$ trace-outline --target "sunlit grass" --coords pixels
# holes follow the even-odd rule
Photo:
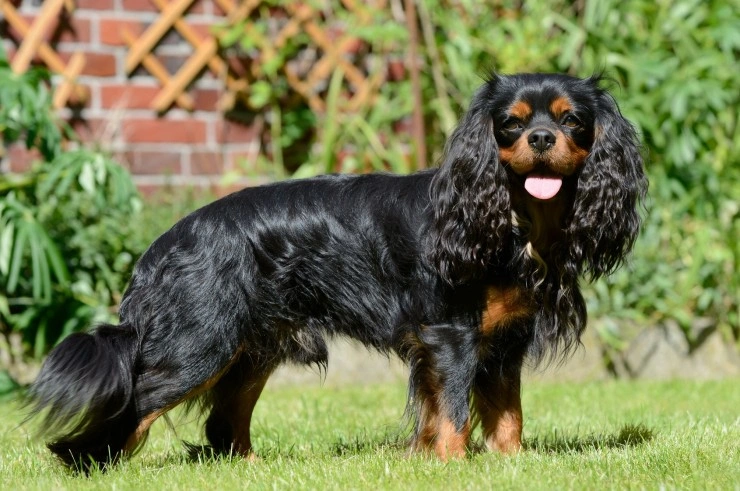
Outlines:
[[[524,452],[511,458],[489,453],[473,453],[466,459],[445,464],[429,458],[405,455],[402,419],[406,390],[401,384],[339,388],[313,386],[271,388],[266,391],[255,412],[254,439],[259,460],[251,463],[238,458],[213,458],[189,455],[181,441],[203,443],[200,424],[193,415],[173,414],[174,431],[162,420],[155,424],[148,442],[140,454],[105,473],[95,472],[87,479],[64,470],[37,440],[28,435],[31,428],[17,426],[24,416],[12,401],[0,402],[0,489],[216,489],[239,488],[274,489],[610,489],[639,488],[737,489],[740,482],[740,391],[737,379],[718,382],[629,382],[548,384],[540,383],[525,385],[523,401],[525,414]]]

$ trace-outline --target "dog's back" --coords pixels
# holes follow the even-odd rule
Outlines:
[[[56,408],[62,421],[82,415],[88,426],[66,431],[50,446],[67,464],[87,466],[87,457],[100,464],[136,450],[154,419],[178,403],[205,394],[213,408],[206,430],[213,445],[232,445],[236,423],[224,425],[223,421],[245,412],[231,397],[238,387],[259,386],[256,396],[272,370],[283,361],[327,366],[326,334],[345,334],[386,352],[400,344],[399,327],[424,323],[423,315],[433,316],[436,275],[429,271],[421,250],[429,215],[429,186],[433,171],[407,176],[384,175],[330,176],[245,189],[214,202],[188,215],[153,243],[139,261],[120,308],[121,326],[109,326],[65,341],[51,353],[33,392],[36,400]],[[67,381],[80,372],[90,372],[89,360],[59,371],[57,361],[67,359],[85,343],[94,346],[91,358],[109,357],[106,370],[125,382],[105,389],[96,376]],[[132,340],[113,360],[108,353],[121,337]],[[77,401],[73,395],[58,396],[67,389],[72,389],[85,400]],[[107,439],[107,428],[117,428]]]

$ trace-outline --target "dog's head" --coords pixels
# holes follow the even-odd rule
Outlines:
[[[621,115],[613,99],[599,84],[600,78],[580,79],[564,75],[523,74],[510,76],[492,76],[476,93],[467,112],[447,143],[444,160],[432,183],[434,218],[430,256],[442,277],[451,284],[464,283],[482,275],[492,264],[505,265],[512,254],[510,240],[515,214],[531,221],[548,221],[547,226],[560,228],[559,240],[567,257],[579,274],[585,270],[595,277],[611,272],[622,260],[634,241],[639,227],[638,202],[645,192],[646,184],[636,136],[632,127]],[[529,211],[536,208],[543,211],[533,214]]]

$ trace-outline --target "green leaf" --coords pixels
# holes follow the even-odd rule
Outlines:
[[[95,193],[96,186],[95,175],[95,171],[91,162],[87,162],[82,166],[82,170],[78,177],[78,181],[82,189],[91,195]]]
[[[0,275],[4,276],[8,276],[11,254],[12,252],[15,227],[14,223],[10,222],[11,223],[4,223],[3,229],[0,233]]]
[[[13,294],[18,284],[21,269],[24,257],[26,243],[28,239],[29,231],[27,222],[20,221],[14,245],[13,255],[11,260],[7,283],[6,286],[8,293]]]
[[[273,93],[271,84],[265,81],[258,81],[250,86],[249,104],[256,109],[262,108],[269,104]]]

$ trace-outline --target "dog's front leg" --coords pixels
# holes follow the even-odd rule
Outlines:
[[[523,348],[514,348],[505,352],[506,356],[492,356],[483,363],[477,373],[473,390],[474,408],[480,418],[484,442],[487,449],[509,454],[518,452],[521,448],[521,440],[523,421],[521,399],[521,371],[524,354]]]
[[[417,417],[417,426],[416,437],[412,449],[417,451],[432,450],[442,460],[464,457],[469,443],[471,427],[470,414],[470,394],[476,368],[474,331],[463,325],[425,327],[419,335],[419,357],[416,363],[412,363],[412,383],[415,389]]]

